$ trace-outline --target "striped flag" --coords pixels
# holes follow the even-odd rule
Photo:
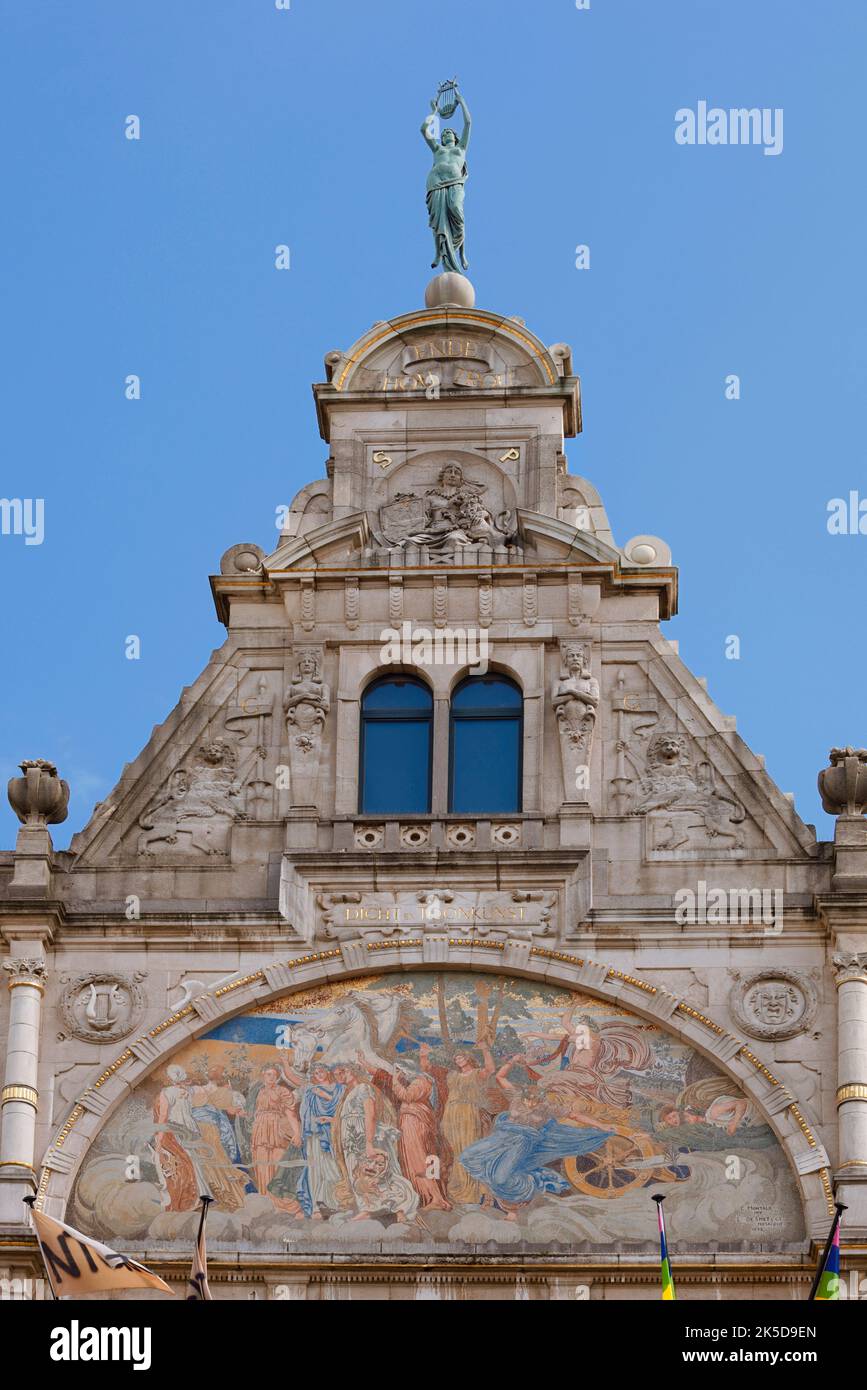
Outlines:
[[[676,1293],[668,1254],[662,1205],[665,1198],[661,1195],[654,1195],[652,1199],[657,1205],[660,1246],[661,1270],[661,1298],[666,1301],[676,1300]]]
[[[810,1293],[810,1300],[821,1301],[833,1301],[840,1299],[840,1232],[842,1212],[846,1210],[846,1206],[837,1202],[831,1230]]]
[[[208,1208],[213,1199],[209,1196],[201,1196],[202,1208],[191,1273],[189,1281],[189,1291],[186,1297],[188,1301],[213,1301],[208,1282],[205,1225]]]

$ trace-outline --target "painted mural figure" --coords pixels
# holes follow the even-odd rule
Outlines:
[[[243,1206],[246,1192],[255,1190],[247,1175],[240,1169],[241,1156],[235,1132],[229,1118],[244,1113],[245,1099],[226,1084],[222,1073],[219,1069],[209,1075],[207,1082],[191,1085],[190,1096],[191,1112],[199,1133],[193,1147],[199,1161],[206,1190],[223,1209],[238,1210]]]
[[[335,1156],[332,1129],[344,1090],[329,1068],[322,1064],[314,1064],[307,1079],[284,1064],[283,1073],[287,1081],[301,1088],[299,1141],[304,1164],[296,1189],[296,1196],[305,1215],[314,1220],[323,1220],[326,1214],[339,1210],[338,1188],[341,1182],[341,1172]]]
[[[202,1188],[202,1180],[185,1146],[196,1138],[198,1130],[190,1104],[186,1072],[180,1065],[172,1064],[167,1069],[167,1084],[159,1093],[153,1108],[153,1118],[155,1122],[154,1149],[157,1171],[161,1181],[168,1209],[176,1211],[185,1211],[194,1208]]]
[[[392,1213],[400,1220],[410,1220],[418,1206],[418,1195],[409,1181],[401,1174],[397,1151],[399,1132],[394,1122],[394,1109],[378,1089],[365,1079],[361,1067],[345,1064],[335,1069],[335,1076],[346,1087],[336,1118],[340,1158],[348,1187],[357,1210],[353,1219],[360,1220],[378,1211]]]
[[[614,1246],[655,1237],[649,1191],[665,1183],[674,1212],[682,1200],[696,1239],[748,1241],[754,1228],[794,1242],[803,1239],[803,1216],[788,1161],[770,1126],[732,1078],[656,1023],[631,1015],[618,1004],[523,980],[424,971],[323,985],[259,1005],[192,1042],[118,1107],[100,1132],[75,1182],[69,1216],[95,1237],[184,1243],[201,1193],[209,1191],[230,1226],[215,1226],[213,1239],[273,1253],[290,1247],[333,1254],[388,1240],[411,1251],[497,1245],[568,1251],[574,1242]],[[141,1178],[129,1180],[129,1154],[140,1157]],[[741,1159],[737,1182],[726,1171],[732,1154]]]
[[[447,1197],[442,1176],[432,1176],[432,1159],[436,1159],[435,1170],[442,1174],[442,1142],[433,1101],[436,1090],[434,1077],[423,1073],[410,1078],[405,1070],[395,1067],[393,1074],[369,1066],[359,1052],[358,1060],[371,1074],[373,1083],[398,1105],[398,1121],[400,1132],[398,1151],[401,1169],[410,1180],[419,1197],[422,1209],[453,1210]]]
[[[559,1123],[548,1106],[534,1090],[520,1088],[508,1080],[508,1074],[515,1064],[526,1064],[527,1058],[520,1054],[508,1060],[496,1074],[496,1082],[508,1095],[508,1109],[497,1114],[491,1132],[461,1152],[460,1161],[466,1171],[486,1187],[511,1221],[517,1220],[517,1210],[542,1192],[561,1194],[570,1190],[569,1179],[547,1165],[557,1159],[595,1150],[610,1136],[612,1132],[589,1127],[577,1132],[574,1126]]]
[[[251,1141],[255,1182],[260,1193],[266,1193],[277,1174],[278,1166],[289,1142],[299,1145],[301,1135],[298,1111],[293,1092],[281,1084],[277,1066],[269,1066],[262,1069],[260,1084],[253,1102],[253,1121]]]
[[[484,1066],[480,1068],[466,1052],[457,1053],[454,1060],[454,1069],[448,1072],[446,1079],[447,1094],[442,1123],[443,1133],[455,1157],[448,1186],[448,1196],[454,1204],[478,1203],[482,1195],[482,1187],[465,1169],[458,1156],[484,1134],[486,1126],[485,1111],[489,1079],[494,1075],[495,1065],[488,1044],[484,1042],[479,1045],[484,1058]]]

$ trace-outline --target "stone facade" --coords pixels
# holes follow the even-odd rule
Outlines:
[[[272,552],[247,542],[228,550],[210,584],[228,638],[66,852],[53,851],[48,825],[63,818],[68,792],[50,762],[26,762],[9,795],[22,823],[16,850],[0,854],[0,920],[8,979],[0,1019],[5,1064],[0,1151],[0,1213],[8,1277],[35,1281],[41,1274],[20,1198],[35,1188],[46,1212],[91,1228],[173,1279],[184,1278],[189,1236],[177,1195],[192,1147],[179,1143],[173,1170],[157,1136],[183,1131],[170,1108],[192,1103],[200,1131],[254,1104],[219,1067],[193,1075],[197,1041],[234,1039],[262,1067],[253,1020],[284,1020],[284,1053],[302,1091],[315,1055],[344,1065],[322,1020],[346,997],[363,1020],[404,992],[422,1015],[437,990],[487,1011],[489,994],[513,1001],[519,1036],[548,1007],[560,1061],[533,1054],[526,1065],[549,1101],[576,1064],[566,1018],[588,1018],[591,1031],[657,1039],[659,1052],[608,1066],[621,1099],[596,1100],[596,1122],[635,1142],[606,1163],[629,1192],[593,1194],[592,1165],[551,1159],[577,1224],[534,1240],[505,1199],[479,1223],[441,1221],[433,1254],[407,1215],[420,1193],[381,1199],[390,1219],[281,1235],[229,1219],[236,1207],[269,1212],[268,1162],[222,1162],[225,1198],[211,1214],[211,1284],[219,1298],[646,1298],[658,1294],[651,1183],[670,1182],[669,1235],[680,1282],[692,1297],[803,1297],[837,1197],[846,1204],[847,1269],[863,1267],[867,1212],[867,753],[838,748],[822,780],[826,808],[838,816],[835,843],[819,843],[660,630],[677,606],[677,574],[664,541],[644,534],[618,546],[596,488],[569,470],[563,442],[581,431],[581,395],[567,345],[544,346],[519,319],[445,305],[377,324],[346,352],[330,352],[314,392],[320,431],[329,448],[325,477],[301,489]],[[449,699],[470,666],[447,643],[484,634],[490,671],[513,679],[523,699],[520,810],[469,815],[449,812]],[[359,813],[361,696],[374,677],[399,671],[421,675],[433,698],[431,811],[424,813]],[[434,656],[420,666],[383,657],[389,633],[427,633]],[[747,1172],[753,1222],[709,1224]],[[647,1229],[618,1235],[617,1204],[647,1196]],[[664,1077],[699,1075],[714,1086],[696,1112]],[[367,1065],[393,1064],[395,1034],[364,1034]],[[319,1041],[305,1060],[296,994]],[[690,1123],[706,1137],[700,1165],[682,1133]],[[498,1040],[497,1022],[462,1041],[479,1045]],[[130,1218],[135,1192],[161,1215]],[[588,1105],[558,1119],[586,1129]],[[707,1191],[687,1218],[700,1172]],[[105,1175],[127,1144],[127,1169]],[[343,1213],[366,1210],[354,1188]],[[661,1154],[665,1128],[681,1137]]]

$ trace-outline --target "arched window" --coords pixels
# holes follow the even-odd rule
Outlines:
[[[468,676],[455,690],[451,701],[449,811],[471,814],[513,812],[521,809],[523,696],[515,683],[502,676]]]
[[[409,813],[428,813],[431,808],[432,698],[429,688],[418,678],[396,675],[375,680],[365,691],[362,700],[359,811],[368,814]]]

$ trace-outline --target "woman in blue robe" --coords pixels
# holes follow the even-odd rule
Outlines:
[[[561,1194],[572,1189],[566,1177],[546,1165],[556,1160],[589,1152],[599,1148],[612,1132],[563,1124],[552,1118],[540,1124],[536,1112],[521,1099],[516,1099],[508,1110],[499,1114],[490,1133],[460,1153],[460,1162],[472,1177],[486,1186],[497,1201],[510,1206],[525,1205],[541,1192]]]
[[[488,1188],[496,1203],[511,1208],[527,1204],[538,1194],[544,1192],[560,1195],[570,1190],[572,1185],[564,1175],[547,1166],[552,1161],[597,1150],[613,1133],[590,1126],[579,1126],[558,1122],[536,1088],[521,1089],[507,1078],[512,1067],[520,1064],[530,1069],[530,1059],[518,1053],[506,1061],[496,1073],[495,1081],[509,1098],[509,1109],[498,1114],[490,1133],[467,1147],[459,1156],[460,1162],[472,1178]],[[516,1219],[511,1209],[509,1219]]]

